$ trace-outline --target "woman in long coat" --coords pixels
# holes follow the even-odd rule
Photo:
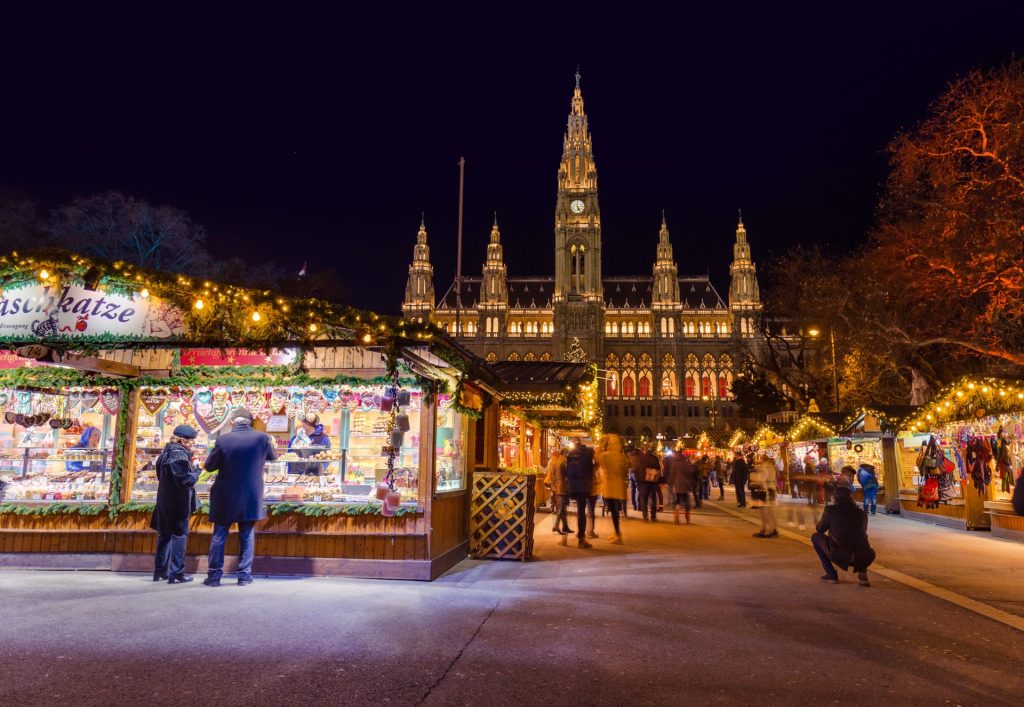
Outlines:
[[[629,461],[624,452],[621,438],[616,434],[607,434],[599,446],[598,461],[603,482],[603,496],[611,511],[615,534],[611,537],[611,544],[622,544],[619,517],[619,510],[625,511],[625,502],[628,487],[627,476],[629,468]]]
[[[199,477],[199,469],[194,467],[192,446],[197,435],[196,430],[189,425],[179,425],[174,430],[170,440],[155,463],[158,485],[156,504],[150,526],[159,533],[156,551],[153,581],[165,579],[171,584],[192,582],[192,577],[184,575],[184,558],[189,528],[189,518],[198,505],[194,487]]]

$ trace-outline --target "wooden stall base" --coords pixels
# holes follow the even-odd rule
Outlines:
[[[336,558],[255,556],[253,575],[296,576],[341,576],[357,578],[396,579],[429,581],[444,572],[435,568],[437,561],[375,560]],[[0,555],[0,567],[15,569],[68,570],[95,570],[148,573],[153,571],[153,555],[147,554],[76,553],[72,554],[43,553],[11,553]],[[206,574],[207,557],[186,556],[186,572],[193,574]],[[225,557],[225,573],[234,573],[237,566],[237,557]]]
[[[1016,541],[1024,541],[1024,516],[1017,515],[1009,502],[1003,501],[985,502],[985,507],[991,520],[991,531],[993,536]]]

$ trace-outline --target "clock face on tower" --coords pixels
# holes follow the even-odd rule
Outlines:
[[[579,199],[574,199],[570,204],[570,208],[573,213],[578,214],[582,214],[585,208],[585,205],[583,201]]]

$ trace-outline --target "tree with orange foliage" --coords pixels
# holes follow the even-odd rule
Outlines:
[[[890,147],[891,172],[879,209],[879,224],[870,245],[858,259],[860,302],[865,327],[875,327],[910,364],[920,367],[935,381],[950,378],[934,366],[939,361],[951,375],[979,364],[1024,366],[1024,149],[1024,62],[1015,61],[990,71],[976,70],[953,82],[931,106],[926,117],[916,128],[897,137]]]

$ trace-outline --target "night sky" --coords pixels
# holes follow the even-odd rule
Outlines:
[[[741,206],[758,262],[796,243],[822,242],[844,250],[863,241],[885,173],[884,147],[896,132],[913,124],[954,75],[1024,53],[1024,9],[1008,3],[895,9],[858,3],[842,8],[746,11],[733,3],[680,15],[578,11],[515,11],[505,3],[455,19],[407,13],[395,5],[379,16],[296,14],[157,15],[8,18],[3,44],[5,84],[0,136],[0,183],[30,193],[51,206],[76,195],[114,189],[185,209],[208,230],[213,254],[337,269],[351,291],[350,304],[397,313],[421,213],[425,210],[439,296],[454,277],[459,156],[467,158],[464,274],[479,275],[494,209],[498,212],[510,275],[552,274],[556,173],[577,64],[595,144],[603,222],[605,275],[651,273],[662,207],[666,210],[681,274],[710,273],[724,296],[736,214]]]

